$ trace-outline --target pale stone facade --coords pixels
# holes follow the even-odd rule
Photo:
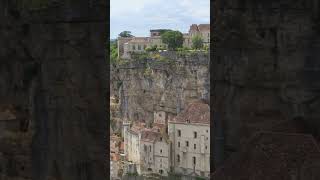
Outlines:
[[[192,47],[192,38],[196,36],[200,36],[202,38],[203,42],[205,45],[209,45],[210,43],[210,24],[203,24],[195,25],[197,24],[192,24],[190,27],[189,32],[186,36],[184,42],[185,46],[188,47]]]
[[[210,128],[209,107],[206,103],[196,102],[188,106],[186,110],[179,114],[178,116],[168,123],[168,131],[171,143],[171,152],[170,156],[171,162],[171,166],[174,172],[184,174],[195,174],[199,176],[205,177],[209,177],[210,169]]]
[[[167,45],[162,42],[160,34],[161,29],[157,30],[150,30],[150,37],[131,37],[127,38],[119,37],[118,40],[118,57],[125,59],[130,59],[130,52],[144,52],[147,47],[150,47],[155,46],[160,47],[167,48]],[[201,24],[197,25],[193,23],[190,27],[189,32],[183,34],[184,39],[183,46],[191,48],[192,46],[192,37],[199,35],[202,37],[204,44],[210,45],[210,24]]]
[[[124,124],[124,131],[125,149],[127,160],[135,164],[138,174],[143,174],[156,173],[166,177],[171,169],[176,173],[180,173],[186,175],[190,174],[205,177],[209,177],[210,169],[210,112],[208,104],[202,101],[197,101],[192,103],[183,111],[170,121],[164,111],[158,111],[154,112],[154,119],[153,128],[146,128],[144,123],[135,124],[130,129],[128,123]],[[165,129],[168,128],[168,133]]]

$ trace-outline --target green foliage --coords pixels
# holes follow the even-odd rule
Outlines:
[[[166,32],[170,31],[172,30],[165,29],[161,29],[160,31],[159,29],[160,35],[160,36]]]
[[[118,58],[118,54],[117,41],[113,42],[110,42],[110,63],[113,64],[117,62]]]
[[[161,35],[161,38],[163,42],[164,43],[168,45],[168,49],[173,50],[175,50],[177,48],[182,47],[183,43],[183,34],[181,32],[177,31],[171,31],[171,30],[166,32]]]
[[[120,33],[119,36],[120,37],[133,37],[133,35],[131,35],[131,31],[124,31]]]
[[[192,49],[187,47],[183,47],[181,48],[177,48],[177,51],[188,51]]]
[[[138,173],[137,172],[131,173],[129,172],[125,175],[132,176],[138,176]]]
[[[203,42],[202,38],[198,35],[197,35],[193,37],[192,40],[192,48],[195,49],[201,49],[203,46]]]
[[[157,51],[162,50],[166,50],[166,48],[162,47],[157,47],[156,49]]]
[[[152,52],[157,50],[157,48],[154,44],[154,46],[148,47],[145,49],[147,52]]]
[[[206,52],[207,51],[209,50],[209,45],[204,45],[203,48]]]

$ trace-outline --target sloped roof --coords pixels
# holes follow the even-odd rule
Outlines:
[[[205,31],[210,31],[210,24],[200,24],[199,23],[198,28],[200,32]]]
[[[131,38],[133,39],[128,42],[130,43],[145,43],[149,42],[149,38],[147,37],[133,37],[135,38]]]
[[[208,104],[201,100],[197,100],[189,104],[186,109],[185,109],[172,120],[169,122],[186,123],[191,123],[210,124],[210,109]]]
[[[198,27],[197,24],[192,24],[190,27],[190,31],[198,31]]]
[[[161,136],[161,134],[157,132],[150,130],[145,129],[145,131],[144,129],[141,133],[141,140],[144,141],[154,142],[155,140]]]
[[[267,180],[291,180],[294,175],[298,180],[320,179],[320,150],[314,139],[311,135],[301,134],[276,133],[270,132],[260,132],[241,150],[237,153],[233,154],[224,164],[221,168],[217,169],[213,175],[212,179],[227,180],[231,179],[244,180],[252,179]]]

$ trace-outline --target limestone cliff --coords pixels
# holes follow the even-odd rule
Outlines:
[[[193,100],[202,98],[208,100],[209,100],[209,61],[210,57],[208,53],[196,53],[187,55],[183,55],[173,52],[164,52],[160,55],[165,59],[163,60],[149,58],[141,60],[133,59],[125,64],[115,66],[111,68],[111,95],[114,95],[119,98],[120,108],[119,118],[127,118],[133,121],[144,121],[148,124],[151,125],[154,119],[154,112],[162,111],[166,112],[168,119],[174,116],[183,109],[187,103]],[[120,126],[116,126],[118,131]]]
[[[107,67],[105,59],[106,23],[106,2],[101,0],[79,1],[70,0],[66,1],[48,0],[41,1],[35,0],[30,1],[22,0],[5,0],[0,2],[0,47],[0,143],[0,180],[87,180],[106,179],[106,141],[107,131],[106,94],[108,90],[107,77]]]
[[[303,1],[276,0],[266,1],[244,0],[231,1],[217,0],[214,4],[214,47],[215,51],[212,72],[213,82],[212,87],[214,110],[218,115],[219,128],[225,130],[215,137],[226,140],[222,143],[217,139],[215,145],[220,146],[216,151],[219,159],[222,151],[227,152],[238,151],[242,144],[257,131],[267,131],[293,133],[308,133],[319,139],[320,129],[319,113],[320,97],[320,74],[319,47],[320,43],[319,28],[319,1]]]

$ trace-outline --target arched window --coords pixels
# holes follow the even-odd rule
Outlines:
[[[177,162],[180,162],[180,155],[178,153],[177,158]]]
[[[193,157],[193,165],[196,165],[196,157]]]

